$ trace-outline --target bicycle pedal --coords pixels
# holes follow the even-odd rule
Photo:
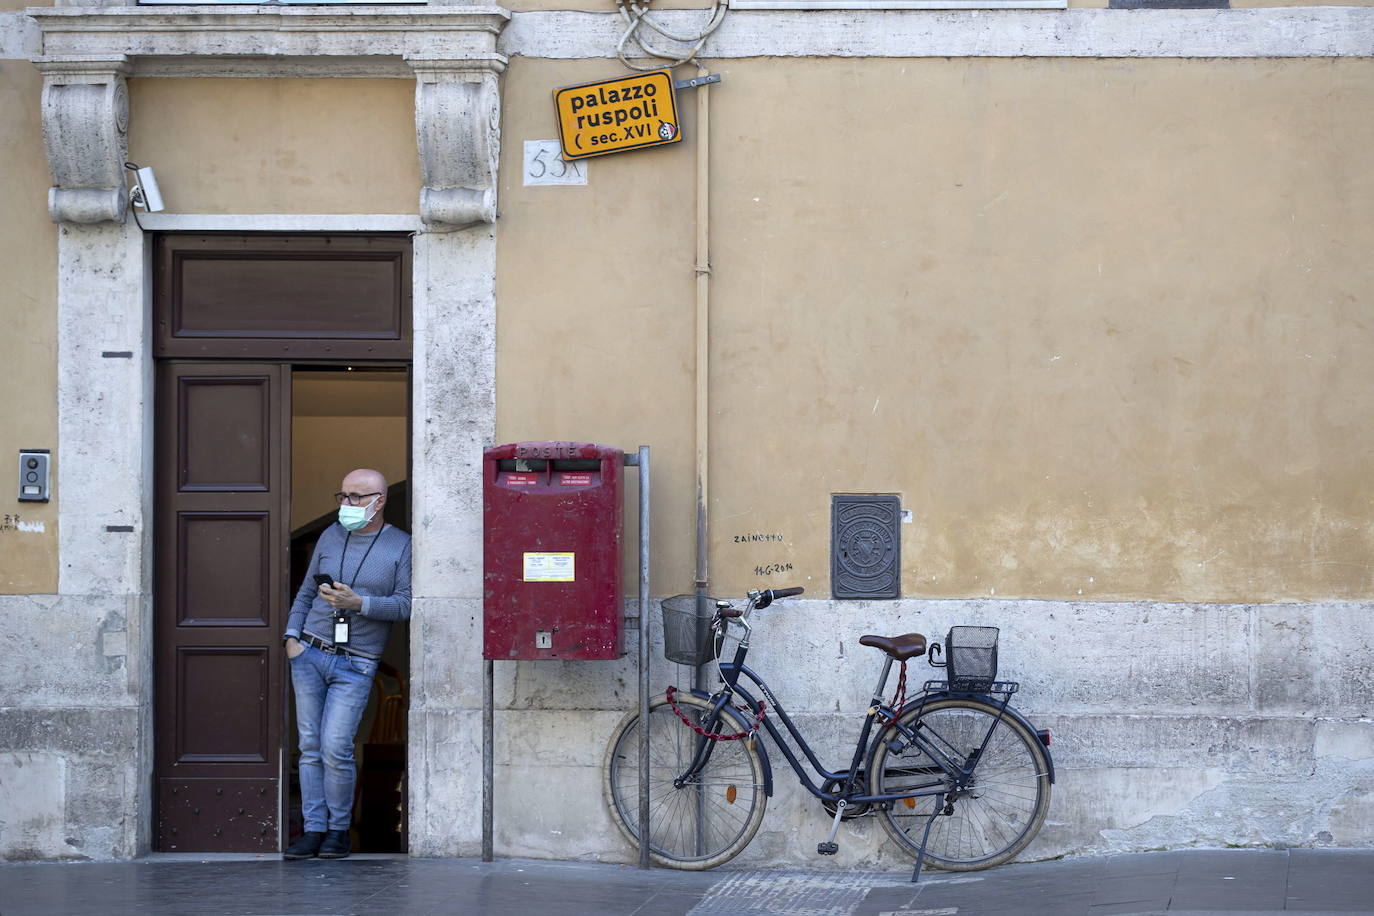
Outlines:
[[[820,842],[817,847],[818,854],[823,855],[836,855],[839,847],[837,842]]]

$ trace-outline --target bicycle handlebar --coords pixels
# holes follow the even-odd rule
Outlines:
[[[775,599],[795,596],[804,593],[804,588],[799,587],[779,589],[768,589],[758,593],[751,593],[751,596],[758,595],[754,600],[753,608],[760,609],[768,608]]]
[[[778,589],[768,589],[761,592],[750,592],[751,606],[754,610],[769,607],[774,600],[803,594],[805,590],[802,586]],[[718,601],[717,606],[717,616],[722,619],[738,619],[744,616],[745,611],[731,607],[723,601]]]

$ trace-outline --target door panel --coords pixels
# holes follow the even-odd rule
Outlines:
[[[228,367],[236,375],[226,378],[187,376],[177,378],[179,491],[269,490],[271,471],[269,466],[272,410],[270,401],[272,392],[271,376],[245,375],[242,367]]]
[[[157,848],[164,851],[261,852],[279,849],[280,763],[284,653],[279,641],[287,608],[286,569],[289,481],[290,366],[167,362],[158,365],[157,407],[156,606]]]
[[[248,647],[240,648],[180,647],[176,656],[176,683],[181,697],[178,706],[175,765],[194,763],[267,763],[269,759],[268,739],[269,719],[265,693],[267,689],[269,660],[263,648]]]
[[[267,512],[243,513],[186,513],[178,514],[178,549],[182,560],[178,567],[177,617],[181,626],[271,626],[272,568],[270,551],[272,515]],[[196,575],[187,574],[194,568]]]
[[[163,358],[338,360],[410,359],[411,341],[411,241],[406,235],[378,236],[176,234],[159,236],[155,243],[154,354]]]

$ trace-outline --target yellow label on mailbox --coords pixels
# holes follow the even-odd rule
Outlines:
[[[524,552],[523,557],[523,582],[575,582],[575,554],[571,552]]]
[[[663,70],[560,88],[554,94],[563,159],[573,160],[677,142],[681,139],[676,108],[674,83],[671,71]]]

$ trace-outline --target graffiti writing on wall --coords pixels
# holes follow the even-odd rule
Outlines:
[[[10,532],[41,533],[45,532],[45,522],[41,521],[31,522],[26,522],[17,514],[7,514],[0,518],[0,532]]]

